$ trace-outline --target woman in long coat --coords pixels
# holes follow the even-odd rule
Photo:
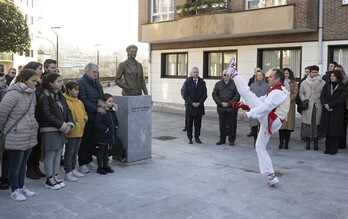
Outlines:
[[[321,102],[323,106],[321,122],[320,126],[326,134],[325,149],[324,153],[333,155],[337,153],[339,144],[339,137],[344,136],[344,128],[345,106],[346,90],[345,86],[342,82],[342,75],[339,70],[335,70],[330,73],[330,78],[328,78],[328,83],[324,87],[321,94]]]
[[[310,73],[308,77],[302,82],[300,87],[299,96],[302,102],[307,99],[309,100],[308,107],[307,109],[303,109],[302,112],[301,137],[305,139],[306,143],[305,149],[308,150],[310,149],[310,140],[313,139],[314,141],[314,150],[318,150],[319,127],[320,123],[322,109],[322,105],[320,99],[321,92],[325,84],[325,81],[321,79],[321,75],[318,75],[319,67],[317,66],[311,66]]]
[[[255,93],[257,97],[263,96],[266,95],[270,87],[265,81],[265,75],[259,68],[256,73],[255,82],[251,84],[250,89],[253,93]],[[254,119],[250,118],[249,121],[249,125],[251,128],[251,133],[254,139],[254,148],[257,137],[258,133],[258,128],[260,124],[258,120],[259,119]]]
[[[298,91],[298,87],[292,70],[288,68],[284,68],[283,70],[285,75],[285,84],[290,94],[290,104],[289,111],[287,115],[287,120],[283,121],[283,123],[279,131],[279,141],[280,139],[279,149],[282,149],[284,146],[284,149],[288,149],[289,141],[291,133],[292,132],[294,131],[295,125],[295,101]]]

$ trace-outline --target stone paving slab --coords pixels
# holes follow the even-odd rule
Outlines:
[[[44,187],[45,179],[36,180],[26,179],[26,185],[37,193],[35,197],[29,197],[26,201],[19,203],[10,199],[10,191],[0,190],[0,218],[118,218],[125,219],[144,218],[148,219],[167,218],[195,218],[199,219],[226,218],[348,218],[348,149],[342,150],[334,156],[323,154],[323,142],[319,143],[320,151],[304,151],[304,143],[299,140],[300,119],[296,120],[296,130],[292,135],[289,150],[278,150],[278,134],[272,136],[268,148],[276,173],[279,177],[280,182],[276,187],[270,188],[266,186],[266,177],[259,174],[258,164],[252,138],[245,137],[249,130],[248,122],[238,121],[236,147],[225,145],[216,146],[215,143],[218,139],[218,119],[203,117],[201,145],[195,143],[191,145],[186,144],[186,133],[181,131],[185,120],[182,115],[153,112],[152,149],[153,153],[151,159],[125,164],[111,160],[111,166],[115,169],[115,173],[102,176],[93,172],[88,174],[77,182],[66,182],[66,188],[56,191],[49,190]],[[175,139],[165,141],[155,139],[162,136],[169,136]],[[61,167],[61,177],[65,170]]]

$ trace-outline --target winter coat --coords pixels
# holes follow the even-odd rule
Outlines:
[[[29,149],[33,147],[37,144],[37,131],[39,127],[34,115],[35,114],[36,98],[33,90],[29,88],[23,83],[17,83],[9,86],[7,93],[3,99],[0,104],[0,130],[7,132],[12,125],[19,119],[28,108],[31,100],[31,104],[29,110],[26,114],[11,131],[6,137],[5,144],[5,149],[12,150],[20,150],[24,151]]]
[[[59,106],[58,102],[55,100],[54,93],[47,91],[49,90],[44,90],[40,97],[38,105],[39,114],[40,122],[40,132],[49,132],[58,131],[62,132],[66,129],[69,124],[73,128],[75,126],[72,119],[71,112],[63,95],[58,91],[57,95],[62,106]]]
[[[101,85],[98,81],[94,81],[89,78],[85,73],[81,78],[76,81],[79,83],[79,92],[78,99],[80,99],[83,103],[88,116],[89,121],[94,121],[97,113],[98,107],[98,101],[101,97],[103,93],[103,89]]]
[[[203,81],[203,79],[199,77],[197,79],[197,88],[195,88],[195,84],[193,80],[193,77],[189,77],[188,79],[187,77],[186,84],[184,90],[184,98],[187,104],[186,105],[186,115],[193,115],[191,116],[203,115],[205,114],[204,105],[204,103],[207,98],[207,90],[205,81]],[[197,107],[193,107],[191,104],[195,102],[201,104]]]
[[[6,74],[5,77],[7,81],[7,85],[10,86],[11,83],[15,77],[11,77],[10,75]]]
[[[283,123],[280,129],[284,129],[293,131],[295,128],[295,102],[298,92],[298,86],[296,81],[289,82],[290,91],[289,89],[290,97],[290,106],[289,111],[287,115],[287,119],[283,121]]]
[[[263,81],[264,82],[255,82],[251,84],[250,89],[257,97],[265,96],[270,88],[270,87],[267,83]],[[255,119],[249,118],[249,125],[250,127],[257,126],[260,124],[258,120],[259,119]]]
[[[212,94],[214,100],[217,105],[217,109],[218,113],[222,113],[226,112],[231,113],[237,113],[239,109],[236,109],[232,108],[232,102],[239,102],[240,98],[240,94],[238,92],[235,84],[233,80],[231,78],[226,85],[224,79],[222,79],[216,83],[214,88]],[[222,102],[226,102],[228,103],[228,107],[224,107],[222,106]]]
[[[4,85],[6,86],[4,88],[0,88],[0,103],[1,101],[5,95],[7,91],[8,87],[8,85]]]
[[[73,122],[75,126],[74,130],[72,130],[67,134],[68,138],[79,138],[83,136],[85,126],[88,120],[87,114],[85,110],[85,108],[82,102],[77,98],[69,96],[67,94],[63,94],[66,99],[66,101],[71,112],[72,118],[72,122]]]
[[[116,138],[117,130],[119,125],[116,113],[117,107],[115,104],[112,108],[108,108],[105,102],[99,99],[98,104],[98,105],[106,110],[106,114],[103,114],[98,112],[96,118],[94,122],[94,125],[96,129],[96,142],[99,143],[112,145],[116,143],[115,136]]]
[[[322,111],[322,115],[321,120],[320,127],[328,136],[333,137],[345,136],[344,129],[345,105],[346,89],[343,83],[338,83],[332,94],[332,85],[329,81],[324,87],[321,93],[321,101],[322,105],[327,104],[334,110],[332,111],[327,111],[323,106]]]
[[[302,110],[302,123],[310,125],[311,124],[312,114],[314,105],[315,103],[316,109],[316,125],[320,125],[321,114],[322,110],[322,105],[320,99],[321,92],[325,84],[325,80],[324,82],[319,76],[313,78],[309,76],[301,83],[299,94],[299,96],[302,103],[305,99],[309,99],[309,103],[307,109]]]

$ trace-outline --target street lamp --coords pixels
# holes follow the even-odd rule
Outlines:
[[[56,41],[56,56],[57,68],[58,66],[58,60],[59,58],[58,59],[59,55],[58,57],[59,52],[58,54],[59,51],[58,46],[58,34],[53,30],[56,29],[60,29],[62,28],[57,26],[55,27],[51,27],[51,29],[56,35],[57,40]]]
[[[57,50],[55,45],[52,41],[47,38],[39,36],[34,36],[37,38],[39,38],[44,39],[48,41],[52,44],[55,51],[56,54],[56,50]],[[57,60],[57,57],[56,58]]]
[[[97,51],[97,64],[99,67],[99,48],[100,44],[95,44],[94,46],[96,47]]]

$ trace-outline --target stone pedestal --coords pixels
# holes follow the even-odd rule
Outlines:
[[[144,95],[142,96],[115,96],[114,98],[118,108],[117,115],[119,123],[119,127],[117,135],[122,141],[128,156],[125,162],[132,162],[149,158],[151,158],[152,130],[152,110],[151,101],[152,97],[149,95]]]

